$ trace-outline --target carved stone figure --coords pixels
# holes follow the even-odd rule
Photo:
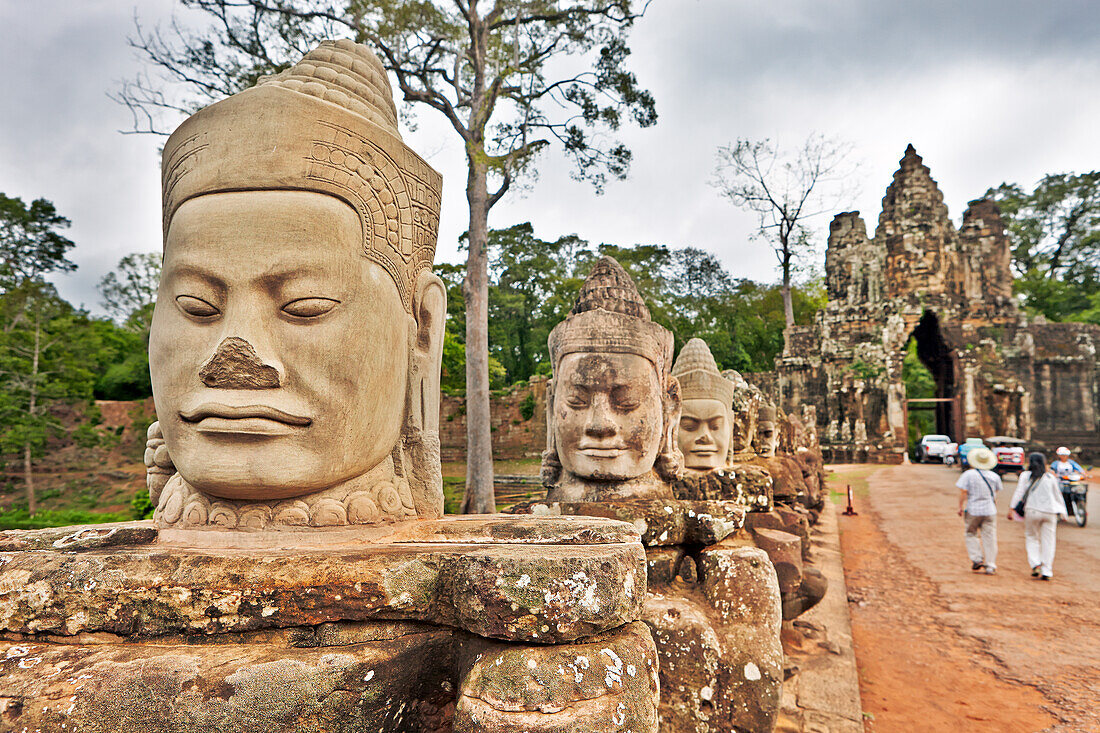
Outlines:
[[[643,613],[656,641],[659,662],[661,730],[673,733],[721,730],[772,731],[775,723],[782,680],[782,651],[779,637],[782,603],[777,577],[766,553],[739,532],[750,507],[769,508],[771,495],[748,493],[741,472],[727,471],[732,418],[733,384],[721,376],[704,342],[689,342],[671,374],[672,334],[653,322],[629,275],[610,257],[596,263],[570,316],[555,328],[548,339],[554,375],[548,390],[548,448],[542,465],[548,500],[515,507],[515,511],[546,515],[600,516],[624,520],[641,529],[647,556],[649,589]],[[689,455],[690,476],[683,476],[676,429],[682,422],[697,429],[696,420],[715,435],[682,443]],[[693,401],[681,414],[681,388]],[[747,473],[768,477],[765,471],[750,465]]]
[[[702,339],[692,338],[682,349],[671,372],[679,380],[683,405],[678,432],[678,445],[684,456],[685,469],[696,472],[708,472],[727,466],[731,460],[733,419],[732,411],[734,385],[720,373],[707,344]]]
[[[543,458],[543,479],[550,501],[584,501],[672,497],[669,482],[678,478],[682,470],[682,457],[674,436],[682,409],[678,381],[671,375],[672,333],[653,321],[631,278],[613,258],[603,257],[593,267],[569,316],[550,333],[549,347],[554,377],[547,389],[548,448]]]
[[[645,556],[638,527],[604,518],[443,517],[437,418],[445,291],[432,271],[441,178],[400,140],[388,80],[380,62],[363,45],[324,42],[292,68],[191,116],[169,140],[163,153],[164,269],[151,333],[150,362],[159,423],[150,428],[145,459],[155,521],[0,533],[0,675],[13,706],[0,703],[5,730],[225,733],[334,733],[346,731],[473,733],[657,730],[658,669],[655,644],[641,614],[647,588]],[[604,427],[578,431],[578,453],[589,449],[587,435],[604,442],[570,468],[612,482],[676,445],[663,426],[678,415],[678,396],[664,360],[629,359],[638,349],[610,350],[617,358],[589,365],[584,350],[566,350],[580,365],[577,394],[591,395],[598,426],[614,411],[643,414],[620,435]],[[619,387],[639,381],[654,388],[634,405]],[[606,373],[615,394],[600,391]]]
[[[744,380],[740,373],[734,370],[725,370],[721,374],[733,383],[734,389],[732,408],[734,424],[732,434],[732,461],[737,462],[745,462],[755,457],[753,446],[757,428],[759,407],[762,403],[762,395]]]
[[[369,52],[323,45],[289,70],[193,115],[168,139],[163,156],[164,216],[164,268],[150,335],[150,368],[161,433],[179,476],[170,480],[159,498],[155,519],[163,527],[341,525],[441,516],[442,494],[438,455],[438,381],[446,297],[441,280],[432,273],[442,178],[402,142],[384,70]]]

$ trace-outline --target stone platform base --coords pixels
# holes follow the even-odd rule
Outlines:
[[[639,619],[646,592],[645,556],[636,530],[628,524],[595,518],[568,517],[539,519],[509,516],[412,522],[372,532],[303,533],[157,532],[147,522],[0,534],[0,730],[83,731],[101,733],[321,733],[361,731],[657,731],[657,661],[652,636]]]

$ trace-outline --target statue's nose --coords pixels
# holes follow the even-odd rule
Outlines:
[[[280,387],[280,372],[273,366],[265,365],[249,342],[239,337],[227,337],[220,343],[215,353],[203,366],[199,372],[199,377],[207,387],[227,389],[271,389]]]

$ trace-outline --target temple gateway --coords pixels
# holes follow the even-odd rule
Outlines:
[[[1100,326],[1029,319],[1013,300],[1010,246],[998,206],[988,199],[971,202],[958,229],[952,224],[941,191],[911,144],[885,193],[877,229],[870,239],[858,211],[837,214],[831,223],[825,261],[828,303],[811,326],[790,327],[774,373],[745,376],[776,396],[783,411],[796,412],[805,404],[815,405],[822,450],[826,461],[901,461],[907,447],[908,409],[934,409],[936,430],[960,442],[969,437],[1014,436],[1040,447],[1068,446],[1087,455],[1100,453],[1097,427]],[[937,386],[934,401],[909,401],[902,376],[902,362],[911,338]]]

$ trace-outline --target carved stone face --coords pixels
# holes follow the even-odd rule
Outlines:
[[[732,413],[733,417],[733,426],[731,440],[734,454],[745,453],[753,451],[753,444],[757,430],[757,406],[748,391],[738,389],[735,393]]]
[[[778,437],[778,433],[776,423],[771,421],[761,421],[757,423],[756,434],[753,446],[758,455],[764,457],[773,457],[776,452]]]
[[[688,399],[683,401],[683,409],[678,431],[678,444],[684,456],[684,464],[686,468],[697,471],[709,471],[726,466],[730,446],[732,422],[731,409],[718,400],[712,399]]]
[[[201,491],[228,499],[272,499],[306,495],[359,477],[385,459],[398,441],[405,411],[410,321],[391,278],[381,266],[363,257],[360,222],[351,208],[333,197],[302,191],[259,191],[203,195],[184,203],[174,215],[166,241],[163,271],[150,339],[150,359],[154,397],[162,430],[175,466],[185,481]]]
[[[634,354],[570,353],[561,358],[555,377],[554,424],[556,444],[562,466],[568,472],[583,478],[603,481],[624,480],[640,476],[651,470],[661,445],[663,418],[661,391],[655,367],[649,360]]]

